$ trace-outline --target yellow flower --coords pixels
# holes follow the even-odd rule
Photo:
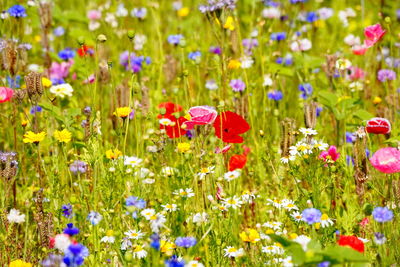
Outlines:
[[[121,118],[125,118],[128,117],[131,111],[131,108],[129,107],[120,107],[119,109],[118,107],[114,113],[114,115],[115,115]]]
[[[233,59],[229,61],[228,65],[228,69],[236,69],[240,68],[241,64],[241,62],[237,60]]]
[[[25,115],[24,113],[20,113],[21,125],[23,127],[27,126],[28,122],[28,120],[27,120]]]
[[[260,236],[258,232],[254,229],[249,229],[246,234],[244,231],[239,235],[242,240],[242,241],[246,242],[255,243],[260,240]]]
[[[71,133],[71,132],[66,129],[64,129],[61,131],[56,130],[54,133],[54,136],[57,141],[67,143],[71,141],[72,134]]]
[[[19,260],[15,260],[11,262],[10,261],[9,267],[32,267],[32,264],[27,262],[21,261],[23,260],[17,259]]]
[[[343,96],[339,97],[338,101],[339,103],[344,100],[350,99],[352,97],[348,96]]]
[[[177,246],[173,243],[171,243],[165,240],[161,240],[160,245],[160,250],[161,252],[166,254],[168,255],[172,255],[173,252],[176,247]]]
[[[109,230],[106,232],[106,236],[110,237],[114,235],[114,231],[113,230]]]
[[[41,36],[39,35],[35,35],[34,38],[35,41],[39,43],[41,40]]]
[[[182,8],[177,11],[177,15],[180,17],[185,17],[189,14],[190,10],[189,8],[185,7]]]
[[[37,144],[43,140],[45,139],[46,133],[45,132],[35,133],[31,131],[27,131],[29,132],[25,133],[23,140],[24,143],[33,143]]]
[[[321,223],[315,223],[315,229],[318,229],[316,230],[320,229]]]
[[[378,96],[376,96],[375,98],[374,96],[373,103],[374,104],[376,105],[382,102],[382,98]]]
[[[234,20],[232,16],[228,16],[227,21],[226,19],[225,23],[223,27],[226,29],[230,29],[228,30],[233,31],[235,28],[234,24]]]
[[[116,159],[120,156],[122,156],[122,152],[120,150],[116,149],[112,150],[112,149],[108,150],[106,152],[106,157],[109,159]]]
[[[289,236],[289,238],[293,240],[294,239],[298,237],[299,236],[295,233],[291,233]]]
[[[49,79],[45,77],[42,77],[42,85],[45,87],[51,87],[52,85],[52,81]]]
[[[177,148],[178,152],[183,153],[188,152],[190,149],[190,143],[178,143]]]

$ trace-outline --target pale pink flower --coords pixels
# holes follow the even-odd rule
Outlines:
[[[339,159],[340,153],[337,152],[337,150],[336,146],[330,146],[328,150],[326,151],[322,151],[319,156],[319,158],[324,160],[324,161],[328,163],[332,163],[336,161],[337,161],[338,157]]]
[[[365,75],[365,73],[363,69],[353,66],[351,68],[350,66],[350,71],[349,78],[352,80],[364,79]]]
[[[14,90],[10,88],[6,87],[0,87],[0,103],[6,102],[10,100],[11,100],[12,96],[13,96]]]
[[[379,23],[374,25],[369,26],[364,29],[364,34],[366,38],[366,39],[364,42],[364,43],[368,48],[371,47],[381,39],[384,35],[386,31],[382,29],[381,25]]]
[[[101,12],[97,10],[89,10],[87,13],[87,15],[88,19],[93,20],[99,20],[101,17]]]
[[[352,48],[352,50],[353,54],[358,55],[364,55],[366,52],[368,47],[367,46],[363,44],[364,45],[354,45]]]
[[[191,116],[190,120],[185,122],[184,124],[185,124],[187,128],[185,129],[189,130],[193,129],[194,125],[201,125],[212,124],[217,116],[217,111],[214,109],[210,107],[206,106],[197,106],[190,108],[188,112]]]
[[[228,144],[228,145],[224,147],[221,149],[220,147],[216,147],[215,152],[217,154],[225,153],[229,151],[231,149],[232,145],[230,144]]]
[[[386,147],[388,148],[383,148],[376,151],[374,154],[370,159],[370,161],[373,167],[379,171],[385,173],[395,173],[400,172],[400,151],[396,148],[390,147]]]

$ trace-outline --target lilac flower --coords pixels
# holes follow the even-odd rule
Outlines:
[[[356,138],[356,135],[355,134],[350,132],[346,132],[346,141],[347,143],[351,143],[355,142]]]
[[[69,236],[73,236],[79,234],[79,232],[80,232],[78,228],[74,227],[73,223],[68,223],[66,228],[64,228],[63,233],[69,235]]]
[[[74,162],[70,164],[69,168],[70,170],[73,174],[84,173],[86,172],[88,167],[87,163],[79,160],[75,160]]]
[[[88,214],[87,219],[88,220],[89,220],[92,225],[96,225],[99,224],[103,217],[102,216],[100,213],[93,211],[92,211]]]
[[[38,106],[32,106],[30,110],[30,114],[34,115],[35,113],[40,112],[42,111],[42,107]]]
[[[61,50],[58,54],[58,55],[61,59],[66,61],[75,57],[75,51],[70,48],[65,48],[67,49]]]
[[[178,34],[176,35],[172,35],[168,36],[168,43],[175,45],[178,45],[183,38],[183,35],[182,34]]]
[[[187,248],[195,246],[197,243],[197,242],[196,238],[192,237],[178,237],[175,242],[175,243],[177,246]]]
[[[302,220],[310,225],[314,223],[317,223],[321,221],[321,218],[322,214],[318,209],[312,208],[308,208],[304,210],[303,209],[302,216]]]
[[[318,20],[318,16],[317,13],[313,12],[308,12],[306,15],[306,21],[310,23],[312,23]]]
[[[252,53],[253,48],[258,47],[259,44],[257,39],[253,38],[249,38],[247,39],[243,39],[242,41],[242,45],[243,45],[245,49],[244,51],[247,55],[251,55]]]
[[[270,38],[270,40],[275,41],[282,41],[286,39],[286,32],[279,32],[275,33],[271,33]]]
[[[377,76],[379,81],[384,82],[388,80],[395,80],[396,78],[396,74],[393,70],[387,69],[381,69],[380,71],[379,69]]]
[[[384,234],[382,233],[377,232],[375,233],[374,234],[374,243],[378,245],[381,245],[385,243],[387,239],[386,238]]]
[[[208,0],[208,4],[203,4],[199,6],[199,9],[201,13],[215,12],[218,11],[225,9],[229,9],[232,10],[236,8],[236,0]]]
[[[267,96],[268,96],[268,98],[272,100],[277,101],[281,100],[283,97],[283,93],[279,90],[272,90],[274,91],[270,91]]]
[[[222,53],[222,49],[218,46],[212,46],[211,48],[210,46],[209,52],[214,53],[212,54],[220,55]]]
[[[183,259],[181,258],[179,258],[175,255],[171,256],[168,260],[165,260],[165,266],[168,267],[184,267],[185,265],[185,263]]]
[[[65,33],[65,29],[61,26],[59,26],[55,28],[53,32],[54,35],[58,37],[63,36]]]
[[[135,196],[128,196],[130,197],[126,198],[125,203],[126,206],[133,206],[139,209],[144,209],[146,206],[146,201]]]
[[[199,51],[193,51],[195,52],[190,52],[188,56],[188,58],[196,62],[196,63],[200,62],[201,56],[201,52]]]
[[[20,83],[21,77],[20,75],[16,75],[14,80],[12,77],[8,76],[6,78],[8,86],[8,87],[16,89],[14,88],[20,88]]]
[[[317,107],[316,110],[316,114],[318,118],[323,110],[323,108],[321,107]]]
[[[236,92],[241,92],[245,90],[246,86],[244,82],[240,79],[235,79],[231,80],[229,84],[233,91]]]
[[[393,212],[389,209],[386,207],[377,207],[373,210],[372,215],[374,219],[374,220],[380,223],[382,223],[390,221],[393,219]]]
[[[45,259],[40,262],[41,266],[46,267],[53,267],[57,266],[61,267],[66,266],[63,261],[63,257],[62,255],[50,254],[49,255],[46,259]]]
[[[124,51],[124,52],[120,54],[120,64],[125,67],[125,70],[131,70],[135,73],[137,73],[141,71],[145,62],[146,66],[147,65],[151,64],[151,60],[150,57],[138,56],[134,53],[129,53],[128,51]],[[130,62],[130,67],[129,65]]]
[[[332,264],[328,261],[325,261],[320,263],[316,266],[319,267],[328,267]]]
[[[147,9],[144,7],[140,7],[142,8],[134,8],[131,12],[131,16],[134,17],[141,19],[144,19],[147,15]]]
[[[64,204],[66,205],[62,205],[61,209],[62,209],[63,216],[67,218],[72,218],[73,214],[73,209],[71,204]]]
[[[306,83],[304,84],[300,84],[299,87],[298,87],[301,92],[300,97],[304,99],[306,99],[312,95],[313,89],[311,85],[312,84]]]
[[[10,16],[17,18],[25,17],[27,16],[26,11],[24,6],[20,5],[17,4],[9,8],[7,11],[8,12]]]
[[[83,265],[84,261],[84,259],[89,255],[89,251],[84,245],[77,243],[79,244],[71,244],[65,251],[64,260],[63,258],[64,263],[68,266],[79,266]]]

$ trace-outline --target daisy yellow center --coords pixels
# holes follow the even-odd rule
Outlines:
[[[236,252],[238,250],[235,248],[229,248],[228,251],[230,253]]]

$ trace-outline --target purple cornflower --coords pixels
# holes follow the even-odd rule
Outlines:
[[[53,32],[54,35],[58,37],[64,35],[65,33],[65,29],[61,26],[59,26],[55,28]]]
[[[170,259],[165,260],[165,266],[170,267],[184,267],[185,265],[185,263],[183,259],[179,258],[175,255],[174,255],[169,258]]]
[[[314,223],[317,223],[321,221],[321,218],[322,214],[318,209],[312,208],[308,208],[304,210],[303,209],[302,216],[302,220],[310,225]]]
[[[328,261],[325,261],[320,263],[316,266],[319,267],[328,267],[332,264]]]
[[[89,251],[84,245],[77,243],[79,244],[72,244],[66,249],[64,253],[65,253],[63,261],[67,266],[79,266],[83,265],[84,261],[84,259],[89,255]]]
[[[131,16],[134,17],[141,19],[144,19],[147,15],[147,9],[144,7],[140,7],[142,8],[134,8],[131,12]]]
[[[300,84],[298,88],[301,92],[300,97],[304,99],[306,99],[312,95],[313,89],[311,85],[312,84],[306,83],[304,84]]]
[[[243,39],[242,42],[243,47],[245,48],[244,51],[247,55],[251,55],[252,53],[253,48],[258,47],[259,43],[257,39],[253,38],[246,38],[248,39]]]
[[[346,142],[348,143],[352,143],[356,141],[356,136],[355,134],[350,132],[346,132]]]
[[[178,237],[175,241],[175,243],[177,246],[187,248],[195,246],[197,243],[197,242],[196,238],[192,237]]]
[[[75,160],[74,162],[70,164],[69,168],[70,170],[73,174],[84,173],[87,171],[87,167],[88,167],[87,163],[84,162],[79,160]]]
[[[70,48],[66,48],[66,49],[59,51],[58,55],[60,59],[67,61],[70,59],[74,58],[75,56],[75,51]]]
[[[126,206],[133,206],[139,209],[142,209],[146,207],[146,201],[135,196],[128,196],[130,197],[126,198],[125,203]]]
[[[275,33],[271,33],[270,38],[270,40],[275,41],[282,41],[286,39],[286,32],[279,32]]]
[[[93,211],[92,211],[88,214],[87,219],[92,225],[96,225],[99,224],[103,217],[102,216],[100,213]]]
[[[176,35],[172,35],[168,36],[168,43],[175,45],[178,45],[183,38],[183,35],[182,34],[178,34]]]
[[[382,233],[377,232],[375,233],[374,234],[374,243],[378,245],[381,245],[385,243],[387,239],[386,238],[384,234]]]
[[[63,266],[63,257],[62,255],[50,254],[49,255],[46,259],[45,259],[40,262],[41,266],[46,267]]]
[[[71,204],[64,204],[66,205],[62,205],[61,210],[62,208],[62,212],[63,214],[62,215],[67,218],[72,218],[73,214],[73,208]]]
[[[277,101],[281,100],[283,97],[283,93],[279,90],[275,90],[271,91],[267,94],[268,98],[272,100]]]
[[[246,86],[244,82],[240,79],[235,79],[231,80],[229,84],[233,91],[236,92],[241,92],[245,90]]]
[[[73,223],[68,223],[66,228],[64,228],[63,233],[69,235],[69,236],[73,236],[79,234],[79,232],[80,232],[78,228],[74,227]]]
[[[304,3],[308,0],[290,0],[290,3],[294,4],[299,3]]]
[[[395,80],[396,78],[396,74],[393,70],[387,69],[382,69],[378,71],[377,77],[379,81],[384,82],[388,80]]]
[[[382,223],[390,221],[393,219],[393,212],[389,209],[386,207],[377,207],[373,210],[372,215],[374,219],[374,220],[380,223]]]
[[[316,114],[318,118],[323,110],[323,108],[321,107],[317,107],[316,110]]]
[[[27,16],[25,7],[17,4],[9,8],[7,11],[8,12],[10,16],[17,18],[25,17]]]
[[[128,51],[124,51],[124,52],[120,54],[120,64],[125,67],[125,70],[131,70],[135,73],[137,73],[141,71],[144,63],[148,66],[151,62],[151,61],[150,57],[138,56],[134,53],[129,53]]]
[[[210,46],[209,52],[214,53],[212,54],[220,55],[222,53],[222,49],[218,46],[212,46],[211,48]]]

